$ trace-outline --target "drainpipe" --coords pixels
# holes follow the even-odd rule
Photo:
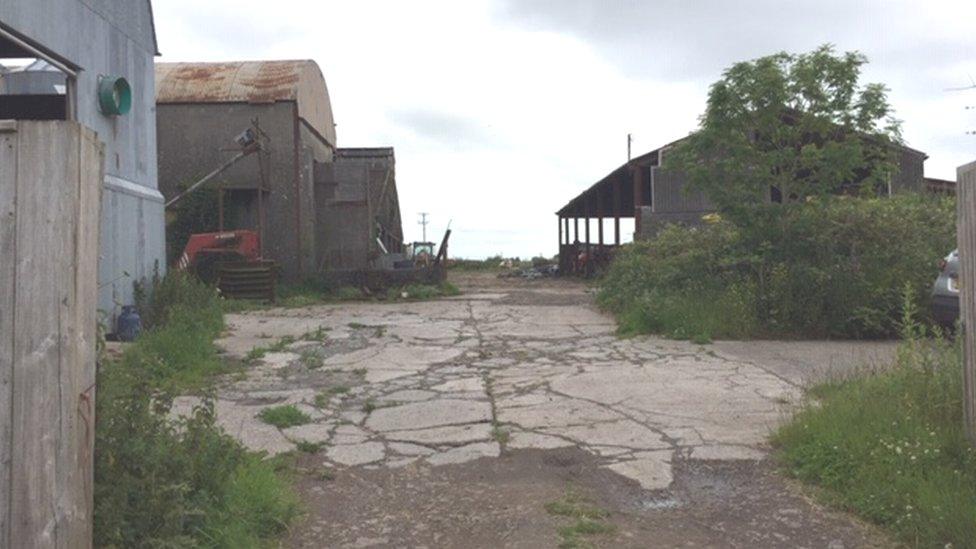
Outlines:
[[[300,123],[298,108],[298,101],[293,102],[293,123],[294,141],[293,145],[294,165],[294,188],[296,235],[295,233],[296,249],[296,261],[298,273],[300,278],[304,278],[304,273],[302,265],[302,237],[301,208],[301,146]]]

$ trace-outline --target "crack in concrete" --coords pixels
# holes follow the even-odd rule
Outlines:
[[[257,429],[249,410],[234,399],[272,390],[321,413],[309,430],[320,424],[330,445],[322,458],[331,465],[396,466],[417,460],[450,463],[509,453],[513,448],[571,446],[596,454],[604,466],[638,462],[646,465],[615,469],[647,487],[671,478],[660,474],[676,458],[693,456],[696,448],[754,449],[759,429],[781,412],[783,402],[797,387],[770,369],[689,344],[641,338],[617,339],[612,323],[597,313],[579,305],[509,305],[504,300],[460,299],[437,302],[313,307],[298,312],[274,310],[235,316],[229,345],[238,355],[269,340],[256,338],[257,332],[276,331],[275,336],[292,334],[311,317],[326,330],[324,341],[299,342],[289,348],[297,357],[280,370],[287,378],[271,381],[272,365],[260,363],[247,372],[245,382],[228,382],[220,395],[228,400],[238,434]],[[253,443],[281,452],[301,439],[297,431],[277,432],[281,440],[257,440]],[[288,395],[328,389],[342,379],[349,391],[318,403],[312,394]],[[297,356],[302,353],[322,353],[329,369],[309,370]],[[729,403],[742,417],[733,419],[716,403]],[[397,450],[421,448],[430,455],[412,455]],[[344,425],[355,427],[362,436],[343,434]],[[403,424],[417,420],[416,428]]]

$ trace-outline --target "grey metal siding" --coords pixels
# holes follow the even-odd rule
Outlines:
[[[907,191],[916,192],[922,192],[924,189],[924,162],[927,156],[923,153],[905,148],[900,148],[897,153],[897,157],[898,171],[891,177],[891,191],[894,193]]]
[[[687,189],[684,173],[664,168],[654,167],[651,171],[652,207],[654,212],[668,213],[701,212],[711,211],[713,208],[701,191]]]
[[[162,198],[157,189],[154,75],[153,58],[156,52],[150,3],[142,0],[0,0],[0,21],[29,40],[82,68],[77,79],[77,121],[96,131],[105,145],[105,164],[106,180],[102,215],[104,224],[115,229],[102,231],[101,260],[99,264],[100,308],[113,320],[121,304],[132,303],[132,282],[150,274],[157,263],[164,269],[164,222]],[[97,80],[100,75],[121,75],[130,82],[133,94],[132,110],[126,116],[106,117],[99,110],[97,100]],[[143,187],[145,191],[132,190],[133,186]]]

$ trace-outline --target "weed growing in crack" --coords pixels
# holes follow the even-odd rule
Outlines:
[[[300,359],[301,362],[306,369],[313,370],[318,369],[324,366],[324,359],[316,349],[306,349],[301,352]]]
[[[359,369],[352,370],[352,373],[357,376],[361,377],[365,377],[367,373],[367,369],[363,368],[357,368]]]
[[[510,438],[510,432],[505,428],[498,424],[495,424],[492,429],[491,434],[492,438],[500,444],[507,444]]]
[[[613,533],[615,529],[613,525],[606,522],[609,512],[588,502],[580,495],[574,491],[568,491],[564,497],[558,500],[547,503],[544,507],[549,514],[573,519],[573,523],[558,530],[561,541],[558,547],[565,548],[573,548],[592,547],[591,543],[585,538],[589,536],[602,535]]]
[[[324,341],[327,337],[327,332],[331,331],[331,328],[324,326],[319,326],[316,330],[307,332],[301,336],[300,340],[307,341]]]
[[[266,423],[279,428],[286,428],[306,424],[312,420],[310,416],[293,405],[283,405],[274,407],[264,408],[259,412],[258,417]]]
[[[351,322],[346,325],[351,329],[357,330],[369,328],[369,326],[368,325],[357,322]]]
[[[268,347],[268,351],[275,352],[281,352],[285,350],[287,346],[295,342],[295,338],[291,336],[285,336],[280,338],[277,342]]]
[[[319,470],[315,476],[318,480],[323,481],[333,481],[336,477],[335,471],[326,467],[324,467]]]
[[[303,440],[301,440],[296,443],[296,448],[300,451],[306,453],[312,454],[316,453],[324,446],[324,442],[314,442]]]
[[[270,345],[266,346],[252,348],[245,356],[244,361],[246,364],[250,364],[265,357],[268,352],[280,352],[284,351],[286,347],[295,341],[295,338],[291,336],[284,336],[274,343]]]
[[[368,414],[372,412],[377,409],[377,405],[373,399],[368,399],[363,403],[362,411]]]
[[[245,363],[251,363],[255,361],[259,360],[265,356],[267,352],[267,348],[263,347],[255,347],[246,354],[244,359]]]
[[[325,392],[321,392],[316,394],[314,398],[314,405],[318,408],[326,408],[331,400],[331,395]]]

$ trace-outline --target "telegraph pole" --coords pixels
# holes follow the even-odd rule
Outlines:
[[[631,160],[632,156],[632,134],[628,133],[627,136],[627,158],[628,162]]]
[[[426,230],[427,226],[429,222],[427,219],[429,213],[425,212],[418,213],[422,217],[418,224],[422,225],[423,238],[422,241],[427,243]]]

